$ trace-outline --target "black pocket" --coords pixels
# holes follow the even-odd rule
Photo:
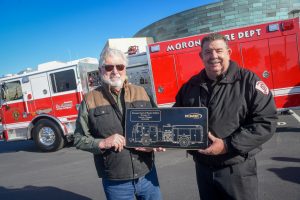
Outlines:
[[[94,115],[93,119],[93,123],[92,123],[97,134],[101,133],[101,137],[107,137],[106,133],[107,134],[109,134],[112,132],[112,128],[114,125],[113,119],[114,121],[113,115],[113,111],[111,108],[107,107],[96,107],[93,114]],[[100,135],[99,136],[100,138]]]
[[[136,102],[132,102],[131,105],[132,108],[149,108],[150,107],[151,109],[150,102],[142,101],[134,101]]]
[[[97,107],[96,109],[95,107],[94,116],[96,117],[109,114],[111,113],[111,108],[105,107]]]

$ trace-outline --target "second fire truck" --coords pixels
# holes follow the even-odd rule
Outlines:
[[[72,140],[72,135],[74,131],[75,123],[80,102],[83,98],[83,94],[94,88],[98,83],[98,63],[97,59],[91,58],[86,58],[65,63],[55,61],[39,65],[37,69],[33,71],[27,70],[15,75],[9,75],[0,79],[1,96],[0,109],[0,115],[3,128],[3,139],[8,141],[33,139],[40,150],[45,151],[54,151],[63,147],[67,142]]]

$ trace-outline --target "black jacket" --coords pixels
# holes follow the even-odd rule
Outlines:
[[[126,148],[119,152],[114,151],[113,148],[102,151],[98,147],[101,140],[106,138],[115,133],[124,134],[124,117],[119,118],[114,108],[108,99],[106,93],[103,89],[106,87],[106,91],[109,91],[108,85],[104,84],[103,85],[92,91],[87,94],[82,102],[76,123],[76,129],[74,135],[74,144],[77,148],[91,152],[94,154],[95,165],[99,176],[100,177],[112,180],[129,180],[138,178],[148,173],[153,166],[154,155],[150,152],[142,152]],[[125,83],[124,92],[125,108],[134,107],[138,108],[153,107],[145,90],[141,87]],[[108,93],[113,101],[113,99],[110,93]]]
[[[196,161],[213,166],[225,166],[239,163],[245,160],[248,156],[252,156],[261,149],[261,145],[271,138],[276,129],[277,114],[274,100],[270,91],[258,77],[252,72],[246,69],[238,67],[236,63],[231,61],[227,73],[215,82],[211,82],[206,75],[205,70],[194,76],[185,84],[181,88],[176,97],[175,107],[196,107],[200,106],[208,108],[208,114],[209,120],[208,122],[209,130],[216,136],[223,139],[228,150],[227,154],[215,156],[209,156],[201,154],[196,151],[191,151]]]

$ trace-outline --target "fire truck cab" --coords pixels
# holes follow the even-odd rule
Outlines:
[[[98,84],[98,63],[97,59],[91,58],[87,58],[64,63],[55,61],[39,65],[36,71],[28,69],[15,75],[8,75],[0,79],[0,86],[1,90],[0,101],[0,112],[1,122],[3,126],[3,139],[8,141],[33,139],[40,150],[45,151],[54,151],[63,147],[68,141],[72,140],[72,134],[74,131],[75,123],[79,106],[84,94],[90,90]]]

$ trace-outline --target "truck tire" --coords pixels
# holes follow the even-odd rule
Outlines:
[[[64,145],[66,140],[64,138],[61,130],[56,123],[50,120],[46,119],[40,119],[35,125],[33,129],[33,138],[35,143],[40,150],[46,152],[50,152],[55,151],[61,149]]]
[[[188,147],[190,144],[190,138],[188,137],[180,137],[179,139],[179,143],[181,147]]]
[[[146,145],[150,145],[151,141],[151,140],[150,136],[142,136],[141,141],[142,144],[148,146]]]

